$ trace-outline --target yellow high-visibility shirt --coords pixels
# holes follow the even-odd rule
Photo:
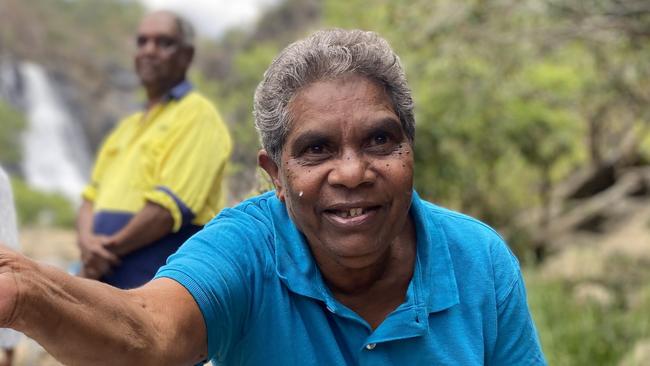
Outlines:
[[[231,139],[223,121],[213,104],[195,91],[185,90],[179,98],[170,97],[167,101],[154,107],[146,113],[141,111],[122,120],[105,141],[98,155],[90,183],[83,192],[83,197],[93,202],[94,212],[99,213],[134,214],[141,210],[148,200],[168,209],[174,219],[173,232],[177,232],[185,225],[203,225],[222,209],[225,203],[224,190],[222,186],[226,165],[232,149]]]

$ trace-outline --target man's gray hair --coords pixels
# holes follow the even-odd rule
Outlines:
[[[190,21],[186,18],[178,13],[174,11],[166,9],[162,9],[151,12],[145,16],[149,16],[155,14],[164,14],[170,17],[175,21],[178,31],[181,45],[190,47],[194,47],[195,37],[195,31],[194,27]]]
[[[264,78],[257,87],[254,98],[254,110],[255,124],[260,136],[262,145],[276,164],[280,164],[281,152],[293,120],[289,110],[289,104],[294,96],[303,88],[311,83],[322,80],[332,80],[347,74],[355,74],[370,78],[383,86],[391,100],[409,141],[414,141],[415,125],[411,92],[398,56],[393,51],[387,42],[376,33],[358,30],[331,29],[319,31],[286,47],[275,59],[264,74]]]
[[[182,44],[185,46],[193,47],[195,38],[195,30],[191,22],[184,17],[178,14],[174,13],[178,28]]]

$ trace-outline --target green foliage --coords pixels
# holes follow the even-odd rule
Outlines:
[[[252,191],[258,192],[261,187],[269,187],[262,176],[254,169],[257,165],[257,155],[260,145],[258,136],[254,127],[253,114],[253,97],[255,88],[261,80],[264,71],[284,45],[281,41],[282,37],[278,34],[278,39],[262,40],[252,43],[241,40],[242,35],[236,31],[227,35],[222,44],[217,47],[207,45],[203,52],[211,52],[219,57],[229,46],[229,42],[239,42],[241,48],[224,56],[227,60],[217,60],[217,65],[227,64],[227,70],[217,77],[210,77],[210,71],[215,72],[220,66],[213,66],[211,71],[209,66],[203,66],[199,72],[192,73],[192,79],[200,90],[208,95],[218,107],[228,125],[235,144],[232,156],[229,173],[229,180],[238,184],[230,184],[231,196],[236,200],[248,197]]]
[[[590,39],[590,35],[576,34],[573,28],[576,14],[569,12],[558,18],[552,5],[534,1],[481,2],[427,1],[329,1],[323,2],[324,25],[375,30],[390,41],[404,63],[416,103],[416,187],[424,197],[478,216],[496,226],[507,227],[519,211],[546,204],[551,188],[565,179],[579,167],[588,163],[595,145],[605,153],[616,151],[604,138],[620,139],[628,129],[620,120],[627,114],[621,105],[634,106],[634,116],[648,115],[648,109],[642,101],[648,95],[639,88],[647,82],[647,58],[644,67],[638,59],[650,49],[648,42],[637,44],[635,49],[624,43]],[[639,99],[626,98],[620,93],[624,90]],[[611,39],[625,37],[616,33]]]
[[[634,308],[628,308],[617,301],[611,306],[594,303],[579,303],[574,299],[571,284],[544,280],[535,271],[528,271],[526,275],[530,306],[547,360],[549,365],[565,366],[582,365],[616,365],[634,344],[634,340],[645,339],[650,336],[650,300],[650,287],[646,287],[644,294]]]
[[[70,202],[62,196],[58,194],[44,192],[32,189],[23,181],[19,179],[12,179],[12,184],[18,219],[21,225],[40,224],[46,224],[70,228],[74,227],[76,214]]]
[[[508,227],[519,212],[546,203],[551,188],[593,158],[591,139],[604,151],[612,150],[596,132],[621,136],[626,130],[626,124],[618,123],[619,112],[640,116],[650,113],[643,103],[633,102],[635,109],[626,111],[623,106],[631,102],[621,97],[620,87],[642,98],[646,92],[648,43],[633,45],[624,42],[592,41],[589,36],[573,33],[574,13],[559,11],[551,5],[532,1],[481,2],[405,0],[348,1],[326,0],[319,3],[319,17],[313,21],[320,28],[332,27],[357,28],[377,31],[391,43],[405,66],[415,100],[417,124],[415,186],[424,197],[477,216],[498,227]],[[216,99],[231,127],[236,144],[234,158],[237,164],[234,173],[251,176],[257,139],[251,115],[254,89],[273,56],[290,40],[298,39],[316,25],[290,23],[281,31],[275,24],[292,19],[313,4],[307,0],[291,0],[266,14],[259,23],[259,27],[248,35],[236,32],[228,34],[216,47],[220,59],[216,66],[227,68],[207,78],[215,82]],[[516,243],[516,247],[525,248],[526,243]],[[203,67],[208,74],[214,69]]]
[[[132,48],[125,43],[125,39],[131,39],[137,22],[143,13],[141,5],[134,1],[110,1],[92,0],[88,1],[50,0],[46,1],[30,0],[15,2],[0,0],[0,5],[10,16],[5,17],[0,25],[0,40],[4,41],[5,45],[19,56],[32,58],[46,64],[51,63],[69,62],[84,63],[86,68],[100,66],[97,59],[101,58],[102,62],[130,62],[129,53],[124,51]],[[93,61],[98,65],[93,65]]]
[[[23,115],[0,99],[0,164],[11,169],[17,169],[21,160],[21,135],[26,125]]]

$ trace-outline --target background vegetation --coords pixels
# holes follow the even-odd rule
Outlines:
[[[19,169],[20,162],[22,157],[20,141],[22,131],[25,127],[25,121],[21,112],[4,101],[0,100],[0,121],[3,121],[0,125],[0,153],[2,163],[7,169],[15,171]]]

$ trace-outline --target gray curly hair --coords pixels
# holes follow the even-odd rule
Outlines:
[[[413,143],[415,130],[415,124],[411,92],[398,56],[393,51],[387,41],[374,32],[355,30],[332,29],[318,31],[307,38],[298,41],[286,47],[275,59],[264,74],[264,78],[257,87],[254,98],[254,111],[255,123],[263,147],[278,166],[282,149],[289,131],[292,120],[289,110],[289,104],[298,91],[311,83],[321,80],[331,80],[346,74],[355,74],[367,77],[380,83],[388,93],[408,139]]]

